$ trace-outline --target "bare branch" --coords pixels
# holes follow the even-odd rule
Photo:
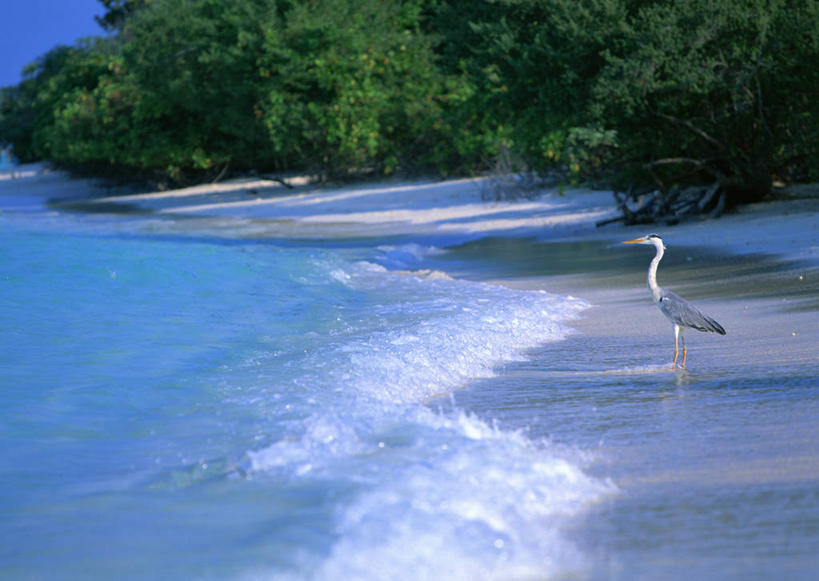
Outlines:
[[[724,144],[723,144],[703,130],[697,127],[689,121],[685,120],[663,113],[656,111],[652,111],[653,114],[672,123],[686,128],[723,151],[727,149]]]
[[[701,167],[705,165],[703,161],[698,159],[682,157],[675,157],[673,158],[666,158],[653,161],[647,163],[646,166],[650,168],[655,166],[664,165],[684,163],[692,164]]]
[[[214,184],[220,181],[224,176],[229,168],[230,162],[226,162],[224,166],[218,174],[212,181],[211,183]]]
[[[693,158],[681,157],[675,157],[671,158],[665,158],[648,162],[645,165],[654,176],[653,168],[659,166],[677,164],[683,164],[694,165],[700,170],[720,180],[724,179],[724,175],[709,165],[708,162],[713,160],[701,160]]]

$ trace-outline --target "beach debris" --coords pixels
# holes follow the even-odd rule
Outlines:
[[[544,173],[533,171],[529,164],[503,144],[499,144],[497,155],[491,164],[489,179],[485,181],[481,189],[481,200],[497,202],[501,201],[532,200],[542,196],[546,188],[557,186],[564,181],[565,176],[555,171]]]
[[[705,217],[716,218],[726,211],[726,193],[719,180],[711,184],[672,188],[666,191],[655,188],[639,188],[632,185],[624,192],[613,191],[613,193],[620,215],[596,222],[598,227],[617,222],[622,222],[626,225],[649,224],[673,225],[688,219]]]

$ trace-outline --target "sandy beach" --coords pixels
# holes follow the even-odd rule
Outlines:
[[[617,215],[610,192],[579,189],[566,191],[546,190],[538,199],[503,202],[482,200],[491,180],[480,178],[443,181],[391,182],[342,186],[317,186],[305,178],[290,178],[288,187],[270,180],[242,179],[175,190],[112,195],[93,181],[67,179],[63,174],[41,171],[30,176],[32,197],[46,195],[54,207],[81,210],[139,212],[211,223],[214,228],[257,238],[340,239],[390,236],[399,240],[420,238],[454,246],[454,257],[477,256],[483,261],[479,273],[451,271],[444,260],[448,276],[487,279],[487,262],[497,272],[488,281],[516,288],[536,289],[583,298],[593,305],[575,325],[583,337],[580,348],[592,356],[611,346],[635,345],[634,364],[665,366],[673,356],[673,329],[651,302],[644,277],[654,249],[620,246],[620,242],[652,231],[661,234],[669,248],[660,269],[660,284],[671,288],[723,322],[729,332],[723,337],[689,331],[686,336],[692,373],[700,363],[715,365],[719,361],[739,372],[749,364],[777,367],[799,364],[819,365],[819,186],[797,186],[781,191],[777,200],[743,207],[717,220],[696,220],[673,226],[626,227],[618,223],[598,228],[596,222]],[[798,466],[819,481],[819,452]],[[1,187],[14,188],[14,183],[6,181]]]
[[[425,236],[454,243],[480,239],[513,239],[562,245],[547,248],[565,248],[561,265],[549,267],[550,261],[538,263],[536,252],[525,252],[526,243],[482,248],[481,253],[496,252],[498,261],[507,262],[508,272],[515,279],[548,274],[566,291],[573,285],[563,275],[585,275],[593,288],[594,274],[605,273],[608,287],[612,275],[622,276],[623,285],[633,280],[632,267],[641,263],[645,255],[626,265],[620,251],[610,251],[617,242],[652,230],[662,235],[671,249],[662,263],[668,286],[686,285],[690,275],[675,279],[674,271],[683,259],[696,274],[697,286],[708,285],[707,296],[729,298],[756,295],[759,284],[787,295],[815,296],[815,269],[819,263],[819,186],[799,185],[777,191],[776,200],[742,207],[716,220],[694,220],[674,226],[625,227],[618,223],[597,228],[594,223],[617,215],[610,191],[545,189],[539,198],[502,202],[483,200],[492,183],[486,178],[440,181],[428,180],[319,187],[303,177],[287,178],[284,182],[247,178],[166,191],[131,192],[132,186],[112,185],[100,180],[74,178],[36,163],[0,173],[0,210],[7,212],[23,211],[46,204],[58,210],[122,213],[137,212],[160,217],[174,217],[211,222],[217,229],[221,223],[247,236],[309,239],[313,238],[378,237],[387,234],[397,237]],[[792,268],[805,272],[791,282],[783,271]],[[755,269],[750,263],[759,260],[768,266]],[[617,269],[605,266],[615,261]]]
[[[576,325],[586,336],[624,341],[642,337],[658,344],[646,360],[658,364],[673,339],[669,324],[651,304],[645,285],[645,272],[654,250],[620,246],[618,242],[653,231],[662,235],[669,249],[660,268],[660,282],[726,322],[727,337],[717,339],[690,331],[687,336],[693,363],[704,356],[729,360],[738,368],[750,361],[774,366],[782,362],[799,361],[819,364],[815,346],[819,344],[819,187],[797,186],[779,192],[777,200],[743,207],[717,220],[695,220],[671,227],[625,227],[618,223],[597,228],[595,222],[617,215],[610,192],[586,190],[547,190],[537,199],[494,203],[481,199],[490,183],[483,178],[444,181],[392,182],[344,186],[317,186],[305,178],[286,179],[290,188],[271,180],[241,179],[168,191],[130,193],[91,179],[74,179],[38,164],[0,173],[0,211],[9,212],[29,211],[45,203],[56,209],[83,212],[142,213],[157,217],[153,227],[159,232],[170,224],[162,218],[176,218],[244,237],[282,239],[362,239],[389,236],[401,241],[421,238],[452,247],[455,257],[480,257],[491,265],[479,273],[455,272],[455,276],[487,278],[488,269],[494,282],[518,288],[537,289],[584,298],[594,305]]]
[[[654,250],[621,246],[618,242],[656,230],[669,247],[660,269],[660,282],[723,320],[730,333],[720,339],[694,332],[687,333],[693,363],[704,357],[731,360],[737,369],[751,361],[773,365],[797,361],[819,364],[815,346],[819,344],[819,187],[807,185],[781,190],[776,200],[742,207],[718,220],[695,220],[671,227],[625,227],[618,223],[596,228],[595,222],[617,215],[610,192],[587,190],[546,190],[538,199],[503,202],[482,200],[490,182],[483,178],[444,181],[390,182],[358,185],[318,186],[301,177],[285,180],[290,187],[270,180],[242,179],[167,191],[129,193],[125,188],[90,179],[76,179],[36,164],[0,173],[0,211],[28,212],[45,204],[55,209],[82,212],[139,213],[157,217],[152,227],[159,231],[189,222],[243,237],[341,240],[392,237],[399,241],[421,238],[450,246],[457,258],[479,257],[485,262],[479,273],[453,272],[453,276],[478,277],[516,288],[537,289],[584,298],[594,305],[576,325],[584,335],[626,342],[640,336],[658,345],[645,359],[658,364],[673,344],[670,326],[652,305],[645,285],[645,272]],[[167,218],[179,219],[171,227]]]
[[[587,190],[546,191],[538,198],[504,202],[486,201],[487,179],[397,181],[322,187],[294,178],[288,187],[272,180],[240,179],[170,191],[129,191],[94,180],[79,180],[38,165],[0,174],[0,212],[4,217],[65,215],[82,222],[110,215],[135,220],[134,232],[158,240],[206,236],[262,244],[272,241],[287,248],[338,248],[384,256],[386,268],[413,277],[459,279],[579,298],[590,305],[567,324],[575,330],[565,338],[534,348],[525,360],[505,363],[490,377],[478,380],[438,401],[427,402],[430,408],[453,406],[457,413],[474,414],[504,431],[567,450],[582,449],[584,471],[619,492],[594,505],[583,518],[563,531],[594,564],[582,578],[687,578],[692,568],[710,578],[724,578],[750,570],[808,579],[818,568],[813,547],[819,528],[814,499],[819,492],[819,427],[815,392],[819,366],[819,194],[815,187],[799,186],[783,190],[776,200],[744,207],[713,221],[692,221],[668,228],[594,224],[616,214],[611,192]],[[652,231],[662,235],[668,248],[659,270],[659,282],[694,303],[727,328],[725,336],[688,331],[688,370],[670,370],[674,339],[671,326],[652,302],[644,280],[653,249],[619,243]]]

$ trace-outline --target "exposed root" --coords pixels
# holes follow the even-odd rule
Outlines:
[[[709,185],[674,188],[666,192],[656,189],[641,189],[630,186],[626,192],[613,192],[621,216],[599,221],[597,227],[616,222],[622,222],[627,225],[660,223],[659,224],[672,225],[684,220],[696,217],[716,218],[726,210],[726,193],[718,180]]]

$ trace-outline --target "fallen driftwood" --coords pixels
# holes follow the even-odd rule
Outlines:
[[[622,222],[627,225],[646,224],[656,223],[670,225],[678,223],[683,220],[698,217],[717,217],[725,211],[726,203],[726,194],[720,182],[717,181],[709,185],[674,188],[665,192],[657,189],[636,188],[632,185],[624,192],[612,192],[621,215],[597,222],[598,227],[617,222]]]

